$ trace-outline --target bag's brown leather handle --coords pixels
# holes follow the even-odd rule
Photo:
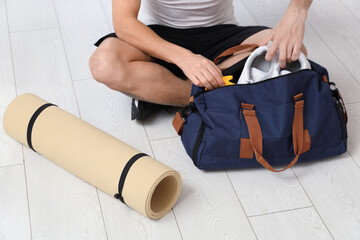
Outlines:
[[[249,56],[250,55],[252,51],[253,51],[260,46],[257,44],[241,44],[227,49],[215,58],[214,61],[215,64],[218,64],[221,58],[227,56],[231,55],[237,52],[249,52]]]
[[[280,170],[275,169],[264,159],[262,155],[263,149],[263,142],[262,133],[258,119],[257,119],[255,110],[253,105],[249,104],[242,104],[243,112],[248,129],[250,138],[250,142],[254,151],[256,159],[259,163],[267,169],[274,172],[280,172],[285,170],[293,166],[298,160],[303,148],[304,142],[303,116],[304,100],[300,100],[302,93],[294,96],[295,105],[294,103],[295,111],[294,118],[292,127],[293,145],[295,156],[295,158],[291,161],[289,165],[284,168]]]

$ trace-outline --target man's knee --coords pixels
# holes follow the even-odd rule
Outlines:
[[[89,67],[91,72],[94,79],[99,82],[104,84],[110,88],[121,91],[127,91],[129,87],[128,80],[128,73],[127,67],[128,63],[124,60],[117,53],[113,53],[111,50],[98,48],[89,59]]]

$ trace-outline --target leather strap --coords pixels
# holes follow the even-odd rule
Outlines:
[[[184,119],[181,114],[180,112],[177,112],[173,120],[172,124],[174,128],[178,135],[182,135],[183,128],[185,123]],[[183,108],[189,107],[188,106],[192,103],[194,103],[194,96],[191,96],[189,99],[189,104]]]
[[[310,150],[311,146],[311,140],[310,135],[308,129],[305,129],[304,132],[304,141],[302,149],[301,154],[306,152]]]
[[[240,153],[239,158],[245,158],[252,159],[254,154],[254,152],[249,138],[241,138],[240,141]]]
[[[193,102],[194,102],[194,96],[191,96],[189,99],[189,104]]]
[[[280,172],[292,167],[298,160],[301,153],[302,153],[304,142],[303,116],[304,100],[299,100],[302,95],[303,94],[299,94],[294,97],[295,105],[294,103],[295,111],[294,118],[292,127],[293,145],[295,156],[295,158],[291,161],[289,165],[284,168],[280,170],[275,169],[262,157],[263,151],[263,140],[261,128],[254,109],[254,106],[250,104],[242,104],[243,112],[248,129],[250,137],[250,142],[253,148],[255,155],[256,159],[262,166],[271,171],[276,172]]]
[[[325,83],[329,83],[328,79],[326,75],[323,75],[322,78]]]
[[[228,49],[227,49],[215,58],[214,61],[215,64],[218,64],[221,58],[227,56],[231,55],[237,52],[243,52],[248,51],[251,55],[251,52],[255,50],[255,49],[259,47],[259,45],[257,44],[239,44],[239,45],[232,47]]]
[[[185,122],[183,118],[181,116],[180,112],[176,112],[176,114],[173,120],[172,124],[175,130],[180,137],[182,134],[183,129]]]

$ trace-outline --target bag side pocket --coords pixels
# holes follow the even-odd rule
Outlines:
[[[203,135],[205,129],[205,125],[198,111],[196,111],[192,113],[187,117],[187,122],[184,126],[183,131],[181,138],[182,141],[184,146],[187,153],[192,159],[195,165],[196,165],[197,159],[196,159],[198,148],[199,150],[200,145]]]

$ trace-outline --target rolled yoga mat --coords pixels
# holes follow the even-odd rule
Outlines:
[[[169,212],[174,205],[179,195],[181,186],[181,175],[174,170],[91,125],[54,105],[32,94],[26,93],[15,98],[9,105],[4,114],[3,124],[6,134],[34,150],[80,178],[123,202],[138,212],[152,219],[159,219]]]

